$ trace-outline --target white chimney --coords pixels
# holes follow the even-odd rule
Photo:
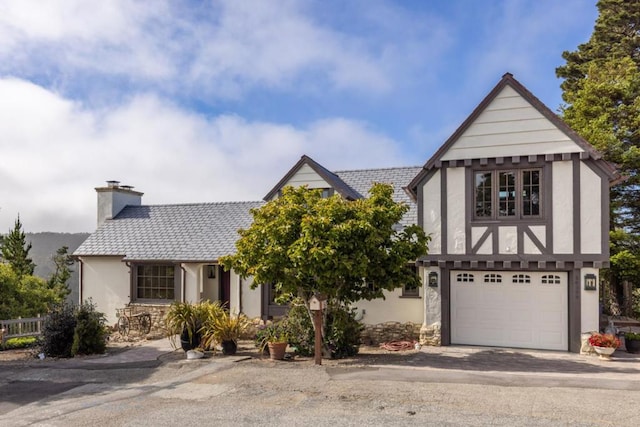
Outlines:
[[[136,206],[140,206],[142,198],[144,193],[133,191],[134,186],[124,185],[121,186],[119,181],[107,181],[107,187],[101,187],[95,188],[97,195],[97,226],[99,226],[107,220],[114,218],[126,205]]]

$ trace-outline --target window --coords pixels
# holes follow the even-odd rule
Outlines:
[[[332,188],[322,188],[321,191],[321,197],[324,198],[328,198],[334,195],[334,189]]]
[[[136,284],[136,295],[137,299],[175,300],[175,267],[171,265],[137,265]]]
[[[417,284],[404,284],[402,291],[402,296],[405,297],[419,297],[419,288]],[[415,265],[413,266],[409,266],[408,269],[416,276],[418,275],[417,268]]]
[[[459,273],[458,275],[457,273],[456,280],[458,282],[474,282],[474,275],[469,273]]]
[[[499,274],[495,274],[491,273],[493,274],[485,274],[484,277],[484,283],[502,283],[502,276]]]
[[[515,283],[530,283],[530,276],[525,274],[515,274],[517,275],[513,275],[512,282]]]
[[[560,284],[561,280],[560,276],[554,275],[544,275],[541,280],[542,284]]]
[[[477,171],[474,176],[475,193],[474,198],[474,214],[476,219],[488,219],[529,218],[541,216],[540,202],[541,198],[541,169],[527,169],[521,170]]]

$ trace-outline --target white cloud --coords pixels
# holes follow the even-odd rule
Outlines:
[[[230,115],[208,118],[186,111],[155,95],[141,95],[114,109],[91,110],[32,83],[16,79],[0,79],[0,150],[2,157],[0,163],[0,232],[9,231],[18,213],[27,231],[92,231],[95,225],[95,187],[104,185],[105,180],[116,179],[146,193],[143,200],[147,204],[261,199],[304,153],[332,169],[384,166],[405,163],[398,152],[398,144],[359,123],[340,118],[327,119],[299,128],[277,123],[252,122]]]

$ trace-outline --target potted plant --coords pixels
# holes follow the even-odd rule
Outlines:
[[[285,320],[270,324],[257,332],[256,339],[256,345],[264,352],[266,348],[268,350],[270,358],[274,360],[283,360],[288,344],[288,332]]]
[[[624,335],[627,352],[632,353],[640,353],[640,333],[634,332],[626,332]]]
[[[594,333],[589,339],[589,343],[594,349],[601,359],[608,360],[613,352],[620,346],[620,342],[618,338],[614,335],[610,334]]]
[[[210,347],[217,342],[221,345],[223,354],[228,355],[236,354],[237,348],[237,342],[239,338],[249,327],[251,323],[249,319],[243,314],[233,316],[226,310],[222,310],[222,312],[207,319],[200,330],[202,335],[204,347]]]
[[[174,302],[170,307],[165,319],[167,335],[174,347],[176,347],[175,338],[178,334],[180,336],[181,346],[184,352],[200,347],[202,339],[201,328],[206,323],[209,318],[218,316],[224,310],[218,301],[213,303],[206,301],[197,304]]]

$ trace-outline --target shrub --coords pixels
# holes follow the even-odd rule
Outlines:
[[[95,310],[95,305],[89,301],[82,304],[76,311],[76,324],[74,332],[71,353],[74,356],[78,354],[101,354],[105,352],[106,346],[106,338],[108,334],[105,325],[106,320],[104,314]]]
[[[4,349],[17,349],[28,348],[36,345],[38,341],[36,337],[17,337],[15,338],[11,338],[7,340],[5,344]]]
[[[361,332],[363,327],[355,318],[355,311],[339,303],[333,303],[328,305],[324,318],[325,326],[324,346],[329,349],[332,358],[341,358],[354,356],[358,353]],[[315,335],[311,318],[302,300],[296,298],[292,303],[286,321],[286,325],[289,338],[289,344],[296,349],[296,353],[305,356],[314,356]]]
[[[326,319],[325,342],[331,352],[331,358],[339,358],[350,357],[356,355],[359,349],[361,332],[364,327],[355,319],[356,311],[337,303],[329,305],[326,315]]]
[[[72,357],[72,348],[76,323],[76,319],[73,306],[66,304],[55,305],[50,312],[46,321],[44,322],[41,339],[41,349],[44,354],[49,357],[63,357],[65,358]]]
[[[314,348],[315,336],[312,321],[302,299],[295,299],[292,303],[287,318],[287,327],[289,338],[289,344],[294,348],[296,353],[302,356],[312,356],[314,353]]]

